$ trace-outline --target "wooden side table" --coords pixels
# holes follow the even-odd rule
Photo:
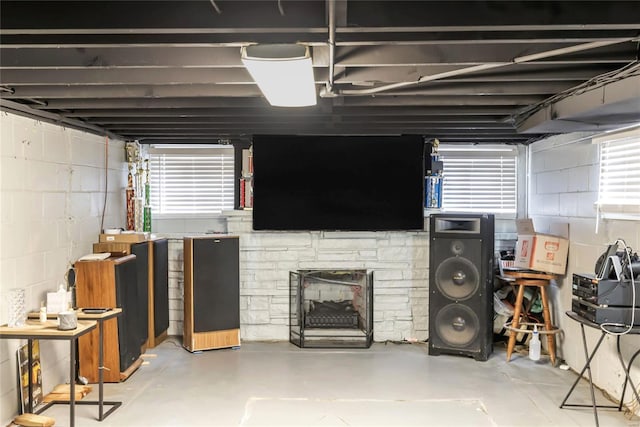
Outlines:
[[[68,404],[70,409],[69,422],[70,427],[74,427],[75,423],[75,381],[76,341],[79,337],[90,332],[95,329],[97,324],[95,320],[78,320],[78,326],[73,330],[62,331],[57,329],[57,323],[53,320],[48,320],[44,323],[34,320],[28,319],[24,326],[13,328],[4,325],[0,327],[0,339],[27,339],[29,348],[28,360],[29,372],[29,396],[28,409],[30,413],[33,409],[32,396],[32,371],[31,367],[32,363],[32,354],[31,350],[33,340],[37,339],[42,340],[65,340],[69,341],[70,347],[70,363],[69,367],[70,397]],[[39,413],[50,406],[48,404],[37,412]]]
[[[122,308],[112,308],[102,313],[85,313],[81,307],[76,310],[78,320],[89,320],[97,322],[99,335],[98,342],[99,342],[97,359],[98,373],[99,395],[98,401],[79,401],[75,404],[82,405],[98,405],[99,409],[98,416],[98,420],[102,421],[123,404],[119,401],[104,401],[104,392],[103,388],[104,382],[103,374],[104,368],[104,321],[120,316],[122,313]],[[39,409],[38,413],[42,412],[52,405],[60,403],[68,403],[64,401],[53,401]],[[40,313],[36,312],[32,312],[28,314],[28,318],[33,319],[38,319]],[[48,313],[46,318],[55,320],[58,314]],[[104,412],[104,405],[111,406],[109,410]]]
[[[525,330],[519,330],[521,323],[520,318],[523,313],[523,304],[525,288],[529,286],[535,287],[539,290],[543,307],[544,329],[538,332],[542,335],[547,335],[547,341],[551,362],[554,366],[556,363],[556,355],[555,334],[560,330],[553,326],[551,320],[547,289],[550,283],[556,276],[553,274],[524,270],[504,270],[504,278],[517,287],[517,294],[512,321],[505,326],[510,332],[507,350],[507,361],[510,361],[515,345],[517,333],[520,332],[530,333],[533,331]]]

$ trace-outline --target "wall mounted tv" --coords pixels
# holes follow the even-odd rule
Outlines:
[[[253,230],[342,230],[347,231],[422,230],[424,226],[424,142],[422,136],[313,136],[255,135],[253,141],[254,183]]]

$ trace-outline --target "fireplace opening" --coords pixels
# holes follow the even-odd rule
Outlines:
[[[335,348],[339,347],[362,348],[370,347],[373,336],[373,273],[365,270],[300,270],[290,273],[290,341],[301,348]]]

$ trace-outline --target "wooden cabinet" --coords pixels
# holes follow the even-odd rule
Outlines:
[[[239,236],[221,235],[211,235],[199,237],[184,237],[184,328],[183,345],[187,350],[191,351],[240,346],[239,289]]]
[[[141,335],[136,308],[140,304],[137,289],[137,268],[135,254],[121,257],[114,257],[103,260],[79,261],[75,262],[76,278],[76,302],[79,307],[120,307],[124,310],[121,316],[104,322],[103,348],[104,356],[104,382],[122,382],[140,366]],[[98,382],[98,357],[99,335],[97,329],[86,335],[79,338],[79,352],[80,374],[93,383]]]
[[[137,310],[140,319],[139,324],[142,329],[141,333],[144,340],[141,344],[143,349],[155,347],[166,338],[169,325],[168,271],[168,239],[153,239],[139,243],[111,242],[94,243],[92,252],[97,253],[108,252],[119,255],[135,254],[137,258],[138,270],[138,292],[143,303]]]

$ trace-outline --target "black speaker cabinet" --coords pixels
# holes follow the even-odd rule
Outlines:
[[[138,275],[138,281],[137,286],[140,305],[134,309],[138,315],[138,325],[140,332],[142,351],[156,346],[168,337],[169,317],[168,272],[168,239],[155,238],[136,243],[115,241],[95,243],[93,247],[93,253],[100,253],[108,252],[112,254],[121,256],[135,253]]]
[[[153,348],[162,342],[168,336],[169,318],[168,269],[168,239],[156,239],[151,242],[150,253],[150,271],[149,302],[149,348]]]
[[[223,235],[209,235],[200,237],[184,237],[184,326],[183,345],[187,350],[191,351],[240,346],[239,289],[239,236]]]
[[[138,294],[137,264],[135,255],[127,255],[122,257],[112,257],[105,260],[77,261],[74,265],[76,272],[76,298],[78,307],[120,307],[124,310],[119,317],[104,322],[103,346],[104,350],[104,382],[122,382],[141,365],[140,353],[141,329],[139,325],[138,309],[140,305]],[[79,348],[80,374],[93,383],[98,382],[99,363],[96,349],[99,344],[99,335],[97,329],[79,338]]]
[[[493,327],[493,268],[494,246],[494,216],[490,214],[435,214],[430,216],[430,261],[429,284],[429,355],[451,354],[468,356],[483,361],[487,360],[492,351]]]
[[[137,315],[137,327],[139,331],[139,345],[141,349],[145,349],[148,338],[148,325],[149,307],[148,303],[149,297],[149,246],[147,242],[131,244],[131,253],[136,255],[137,281],[137,294],[139,303],[135,308],[135,315]],[[130,317],[133,314],[129,313]]]

